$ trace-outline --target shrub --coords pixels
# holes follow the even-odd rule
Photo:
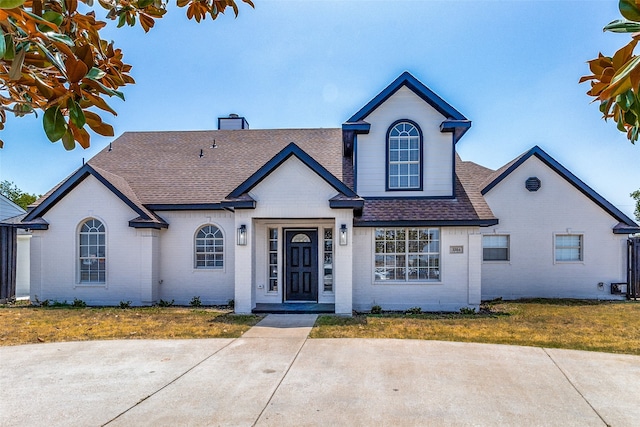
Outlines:
[[[131,301],[120,301],[120,303],[119,304],[121,309],[126,309],[131,307]]]
[[[230,299],[227,304],[230,309],[234,309],[235,305],[235,303],[234,299]]]
[[[74,300],[72,304],[72,307],[79,308],[83,308],[87,306],[87,305],[83,300],[76,298],[74,298]],[[66,300],[65,303],[66,305]]]
[[[475,308],[467,307],[463,307],[461,308],[460,309],[460,313],[464,315],[472,315],[476,313],[476,309]]]
[[[371,314],[381,314],[382,312],[382,307],[379,305],[373,305],[371,308]]]
[[[199,296],[194,296],[191,300],[189,304],[193,307],[200,307],[202,304]]]
[[[62,302],[56,300],[52,300],[51,302],[50,300],[48,306],[51,307],[68,307],[69,305],[67,301],[66,300]]]
[[[170,307],[174,305],[175,300],[168,301],[161,299],[160,299],[158,303],[158,306],[161,307]]]
[[[422,312],[422,311],[421,307],[419,307],[415,306],[417,307],[412,307],[407,310],[406,309],[406,314],[415,315],[421,314]]]
[[[34,297],[35,301],[35,305],[37,305],[43,307],[48,307],[50,303],[51,302],[47,299],[40,301],[36,293],[36,295]]]

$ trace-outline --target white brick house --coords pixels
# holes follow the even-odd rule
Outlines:
[[[626,281],[626,241],[629,234],[640,230],[636,224],[536,146],[497,172],[458,158],[455,147],[472,123],[410,74],[405,72],[337,129],[297,129],[249,130],[245,118],[234,116],[220,119],[217,131],[125,133],[37,202],[22,220],[22,226],[31,230],[31,298],[69,300],[78,298],[95,305],[114,305],[126,300],[138,305],[154,304],[163,299],[186,305],[196,295],[205,304],[224,304],[233,298],[237,312],[275,311],[305,304],[342,315],[379,305],[388,310],[418,306],[431,311],[455,311],[463,307],[478,307],[482,299],[533,297],[620,298],[609,293],[609,283]]]

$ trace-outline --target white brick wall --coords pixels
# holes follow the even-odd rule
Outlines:
[[[229,300],[234,298],[235,234],[233,213],[225,211],[159,211],[158,214],[170,224],[168,228],[160,232],[159,259],[158,287],[157,291],[159,298],[168,301],[175,300],[176,304],[187,305],[194,296],[199,296],[202,303],[206,305],[217,305],[226,304]],[[206,225],[213,225],[219,228],[224,236],[224,269],[195,269],[195,252],[194,245],[195,237],[199,229]]]
[[[89,176],[47,212],[43,218],[50,223],[49,230],[33,232],[31,260],[31,298],[46,299],[71,302],[77,298],[94,305],[117,305],[121,301],[131,301],[136,305],[146,303],[148,290],[152,286],[147,272],[150,268],[147,261],[149,257],[146,252],[149,248],[140,234],[149,232],[144,230],[140,232],[128,226],[128,221],[139,216],[122,201],[93,177]],[[89,285],[78,283],[78,228],[87,218],[96,218],[103,222],[106,228],[107,279],[105,284],[97,285]]]
[[[365,228],[359,227],[354,229],[353,294],[353,309],[367,311],[374,305],[379,305],[386,310],[404,310],[411,307],[419,306],[425,311],[457,311],[462,307],[479,307],[479,260],[478,227],[440,228],[441,246],[440,250],[441,282],[405,283],[374,282],[374,228]],[[463,254],[450,254],[450,246],[463,246]]]
[[[499,219],[499,224],[494,227],[480,229],[484,233],[510,234],[510,262],[484,262],[482,266],[482,299],[492,299],[498,297],[513,299],[528,297],[557,297],[603,299],[611,298],[609,287],[610,282],[626,282],[626,266],[625,244],[627,235],[613,235],[612,228],[619,222],[598,206],[535,157],[531,157],[485,196],[493,212]],[[556,263],[554,255],[554,233],[584,234],[584,262]],[[541,181],[541,188],[536,192],[529,192],[525,187],[525,181],[530,177],[538,177]],[[602,282],[604,287],[597,286]]]
[[[452,181],[453,156],[452,133],[441,133],[439,127],[445,118],[423,100],[406,87],[402,87],[368,116],[364,119],[371,124],[370,133],[357,136],[356,164],[357,182],[357,193],[363,197],[382,196],[390,196],[385,190],[386,186],[386,138],[389,127],[396,121],[402,119],[408,119],[417,123],[421,127],[423,138],[423,176],[424,184],[422,192],[410,191],[394,191],[392,196],[451,196],[453,192]]]

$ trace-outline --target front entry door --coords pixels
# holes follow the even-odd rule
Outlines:
[[[286,230],[286,273],[285,277],[286,283],[286,288],[285,297],[286,301],[318,301],[318,240],[317,230]]]

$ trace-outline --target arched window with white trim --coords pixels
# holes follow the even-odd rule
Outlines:
[[[104,224],[97,219],[93,218],[85,221],[81,226],[79,232],[79,282],[90,284],[101,284],[106,282],[106,233]]]
[[[387,139],[387,190],[422,190],[422,136],[418,125],[408,120],[402,120],[393,124],[389,129]]]
[[[195,237],[195,268],[200,269],[222,269],[224,266],[224,237],[222,231],[217,227],[213,225],[205,225],[198,230]]]

